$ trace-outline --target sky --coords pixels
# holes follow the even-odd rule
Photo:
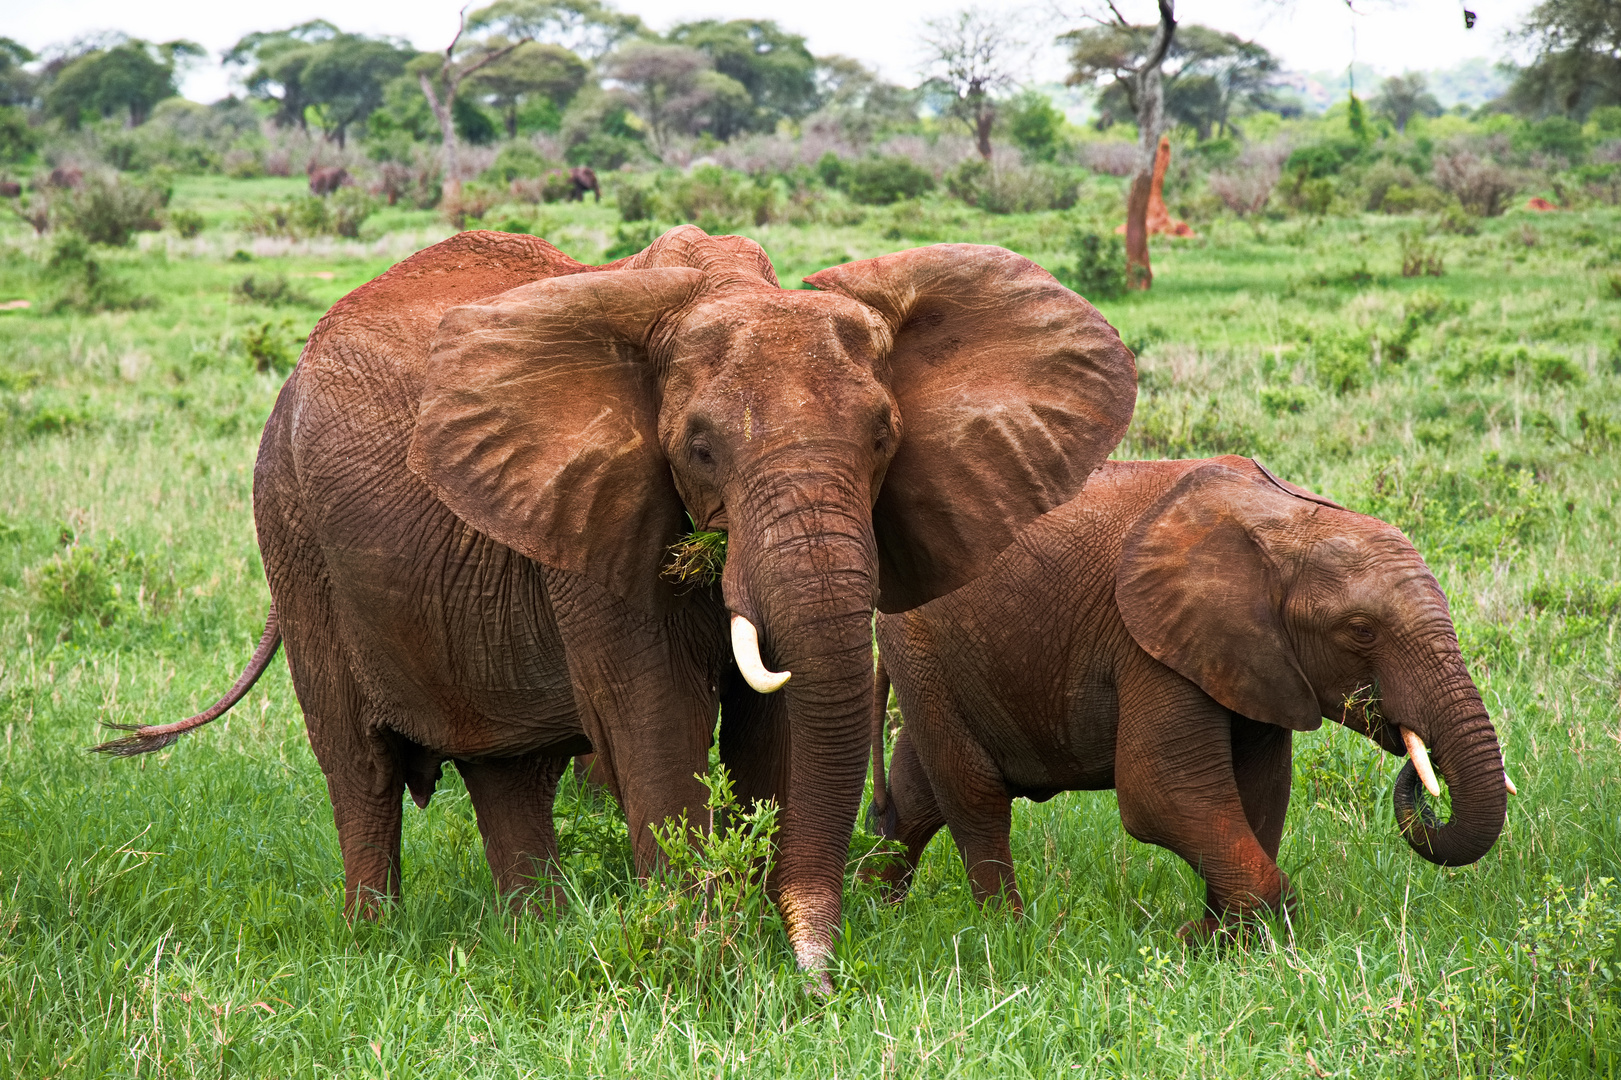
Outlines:
[[[1474,30],[1464,29],[1461,0],[1355,0],[1355,14],[1343,0],[1178,0],[1178,21],[1201,23],[1257,40],[1282,57],[1287,68],[1303,72],[1340,71],[1354,58],[1385,73],[1448,68],[1467,58],[1504,56],[1503,32],[1515,25],[1536,0],[1464,0],[1479,16]],[[181,92],[197,101],[212,101],[236,89],[215,58],[243,35],[324,17],[348,31],[407,38],[418,49],[442,50],[457,28],[457,0],[279,0],[274,6],[201,0],[163,0],[132,4],[125,0],[9,1],[0,5],[0,33],[37,50],[95,31],[116,30],[157,42],[184,37],[204,45],[212,56],[186,73]],[[866,62],[894,83],[915,84],[920,66],[917,39],[924,20],[960,5],[927,0],[826,0],[788,5],[775,0],[620,0],[619,9],[639,13],[655,30],[695,18],[774,18],[786,29],[804,35],[813,54],[843,53]],[[981,0],[980,7],[1007,17],[1014,32],[1032,42],[1036,81],[1058,81],[1064,72],[1062,52],[1049,44],[1055,32],[1079,25],[1088,0],[1037,0],[1032,4]],[[1151,0],[1115,0],[1127,18],[1148,23],[1155,15]]]

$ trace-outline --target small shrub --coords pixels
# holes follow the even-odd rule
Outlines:
[[[1229,164],[1220,171],[1213,171],[1206,180],[1209,189],[1227,208],[1240,217],[1257,214],[1264,210],[1283,172],[1278,149],[1273,146],[1247,147]]]
[[[775,853],[773,838],[778,825],[778,807],[770,800],[747,805],[739,803],[723,766],[698,778],[708,790],[708,816],[716,826],[707,832],[683,818],[651,827],[665,858],[665,868],[619,902],[613,917],[602,920],[587,950],[592,976],[651,993],[677,985],[708,999],[733,992],[740,972],[753,972],[763,978],[761,957],[775,955],[784,938],[780,919],[764,888]]]
[[[152,184],[137,184],[115,176],[92,175],[82,186],[58,200],[54,206],[61,225],[80,234],[92,243],[115,247],[128,245],[137,231],[155,231],[161,228],[159,213],[168,202],[169,194],[166,189]]]
[[[1314,404],[1319,394],[1311,387],[1301,384],[1287,384],[1262,387],[1258,395],[1259,401],[1263,409],[1275,416],[1286,414],[1297,414]]]
[[[1402,263],[1400,272],[1404,278],[1423,276],[1441,277],[1445,273],[1443,260],[1438,245],[1428,242],[1421,231],[1403,231],[1399,236]]]
[[[1074,262],[1059,267],[1055,276],[1069,288],[1085,297],[1103,299],[1121,296],[1126,292],[1126,258],[1122,241],[1114,234],[1103,235],[1089,231],[1076,231],[1069,246]]]
[[[1437,155],[1433,167],[1436,184],[1444,191],[1456,197],[1465,210],[1478,216],[1489,217],[1501,215],[1507,208],[1508,201],[1519,189],[1520,183],[1509,171],[1491,159],[1483,159],[1467,150]]]
[[[278,274],[273,276],[248,275],[231,288],[234,296],[241,302],[265,304],[270,306],[287,305],[313,305],[319,302],[289,283],[285,275]]]
[[[912,199],[934,190],[936,183],[933,175],[907,157],[894,155],[890,156],[864,158],[844,165],[839,185],[853,201],[867,205],[888,205],[904,199]]]
[[[362,224],[376,211],[376,202],[370,195],[356,187],[345,187],[332,194],[328,200],[328,229],[335,235],[346,238],[358,238]]]
[[[168,216],[170,225],[180,237],[187,239],[194,238],[201,233],[206,226],[206,220],[201,213],[193,210],[179,209],[170,212]]]
[[[444,193],[441,199],[439,209],[441,217],[458,230],[467,228],[470,221],[482,219],[489,210],[502,201],[504,193],[479,184],[468,183],[454,187]]]
[[[55,630],[58,641],[67,641],[80,632],[109,627],[120,621],[144,616],[168,608],[178,594],[172,575],[161,575],[144,554],[133,550],[116,538],[101,546],[84,545],[68,530],[63,530],[68,545],[32,573],[35,609],[42,621]]]
[[[1444,382],[1455,386],[1479,378],[1502,378],[1523,377],[1538,383],[1579,384],[1585,381],[1586,373],[1568,355],[1541,348],[1532,349],[1522,345],[1506,348],[1484,347],[1473,353],[1442,365],[1439,372]]]
[[[1018,166],[991,163],[975,158],[964,162],[946,177],[948,193],[966,204],[994,213],[1016,213],[1071,208],[1078,199],[1079,185],[1075,179],[1064,175],[1053,166]]]
[[[1368,386],[1372,379],[1371,349],[1366,338],[1359,337],[1326,336],[1312,343],[1311,354],[1313,370],[1319,383],[1330,392],[1340,396]]]
[[[479,178],[492,184],[507,185],[518,178],[539,177],[550,165],[535,147],[525,142],[513,141],[504,145],[496,155],[490,167]]]
[[[1621,272],[1609,274],[1607,280],[1607,292],[1610,299],[1621,299]]]
[[[283,374],[292,369],[296,353],[289,340],[291,324],[284,320],[279,326],[268,321],[249,327],[243,334],[243,347],[256,372]]]
[[[640,221],[632,223],[622,223],[616,229],[615,240],[604,253],[604,260],[610,262],[639,253],[652,243],[661,233],[659,226],[652,221]]]
[[[57,282],[57,294],[50,307],[53,312],[73,311],[90,312],[139,309],[156,305],[155,298],[135,292],[123,278],[111,272],[104,264],[85,237],[69,231],[57,240],[46,266],[46,274]]]
[[[773,220],[777,207],[777,193],[774,187],[762,186],[743,174],[711,164],[700,166],[683,175],[667,176],[658,183],[661,202],[676,219],[695,223],[708,233],[725,233],[749,225],[761,225]]]
[[[614,193],[619,209],[620,217],[623,222],[636,222],[649,220],[657,215],[657,197],[652,185],[626,179],[614,185]]]

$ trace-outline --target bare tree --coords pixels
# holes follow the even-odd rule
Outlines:
[[[969,6],[948,17],[927,20],[921,37],[927,57],[925,70],[930,76],[925,87],[949,98],[948,112],[972,129],[980,155],[987,160],[992,156],[990,137],[997,115],[997,96],[1017,84],[1013,69],[1020,61],[1026,46],[1007,32],[1008,17]]]
[[[1159,22],[1144,45],[1139,29],[1128,22],[1111,0],[1106,0],[1108,15],[1093,17],[1098,27],[1074,31],[1059,38],[1072,46],[1070,84],[1092,84],[1108,76],[1122,86],[1135,113],[1139,136],[1138,161],[1128,193],[1126,231],[1128,288],[1148,290],[1152,277],[1148,246],[1147,217],[1156,152],[1165,126],[1164,88],[1161,68],[1171,48],[1177,25],[1174,16],[1174,0],[1157,0]]]
[[[419,71],[418,76],[420,87],[441,129],[444,181],[451,192],[460,187],[457,134],[455,130],[453,106],[462,83],[476,72],[501,59],[532,39],[528,34],[500,44],[475,44],[458,55],[457,50],[467,29],[467,5],[460,11],[458,31],[445,52],[437,74],[438,88],[428,71]]]

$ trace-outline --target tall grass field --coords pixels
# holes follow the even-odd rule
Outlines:
[[[199,711],[231,684],[258,638],[269,599],[252,527],[251,473],[261,426],[313,322],[338,297],[449,230],[428,211],[384,210],[357,239],[255,240],[231,224],[243,201],[295,192],[302,180],[180,179],[172,206],[202,215],[197,235],[147,234],[135,248],[63,255],[15,221],[0,240],[0,302],[26,298],[0,315],[0,1063],[16,1077],[1533,1077],[1621,1074],[1621,504],[1621,211],[1511,212],[1450,233],[1398,215],[1209,220],[1196,238],[1155,241],[1152,291],[1095,300],[1139,357],[1138,412],[1118,458],[1251,454],[1283,477],[1400,526],[1439,577],[1519,791],[1494,851],[1473,867],[1443,870],[1418,859],[1397,834],[1388,794],[1400,762],[1335,724],[1296,738],[1294,790],[1280,859],[1301,905],[1241,946],[1187,948],[1174,933],[1202,904],[1202,882],[1173,855],[1125,836],[1112,793],[1075,793],[1015,808],[1013,847],[1027,912],[979,911],[948,835],[936,838],[908,899],[892,907],[856,875],[878,841],[857,829],[831,1000],[807,995],[776,916],[740,868],[767,847],[769,820],[676,860],[714,887],[635,881],[623,821],[609,801],[567,781],[556,805],[571,903],[560,915],[514,915],[497,903],[467,794],[451,769],[428,809],[406,814],[404,900],[376,924],[347,925],[331,809],[282,660],[226,718],[147,759],[110,760],[87,753],[113,723],[162,723]],[[867,211],[857,223],[751,227],[788,286],[822,266],[940,240],[1002,244],[1066,274],[1086,255],[1077,233],[1110,234],[1122,206],[1118,182],[1101,177],[1072,210],[995,216],[935,197]],[[612,203],[549,206],[513,222],[592,262],[628,239]]]

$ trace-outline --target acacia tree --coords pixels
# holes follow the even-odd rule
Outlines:
[[[714,124],[716,118],[751,108],[752,100],[740,82],[713,69],[710,59],[697,49],[643,40],[632,42],[603,60],[604,73],[613,80],[645,123],[653,151],[662,156],[669,148],[671,136],[678,131],[693,131]]]
[[[1067,80],[1070,85],[1094,85],[1104,78],[1112,79],[1125,93],[1135,113],[1139,137],[1138,161],[1128,192],[1126,231],[1128,288],[1148,290],[1152,281],[1146,222],[1155,158],[1165,125],[1165,98],[1162,67],[1174,41],[1176,27],[1173,0],[1157,0],[1159,21],[1145,41],[1141,29],[1129,23],[1110,0],[1107,18],[1096,18],[1097,26],[1070,32],[1059,38],[1071,46],[1071,74]]]
[[[296,126],[308,133],[307,109],[314,103],[304,87],[305,71],[315,56],[316,47],[332,40],[341,33],[335,24],[318,18],[280,31],[253,33],[245,36],[223,54],[223,62],[228,66],[251,68],[242,79],[250,96],[276,103],[277,107],[272,119],[280,127]]]
[[[137,39],[125,39],[105,48],[93,48],[60,66],[45,94],[45,112],[61,119],[70,128],[76,129],[87,112],[106,117],[126,111],[128,126],[134,127],[144,123],[156,103],[177,94],[176,67],[185,59],[205,55],[201,47],[191,42],[179,40],[156,45]]]
[[[1518,74],[1509,97],[1522,110],[1536,113],[1553,111],[1584,119],[1593,108],[1621,103],[1621,4],[1614,0],[1544,0],[1531,11],[1513,37],[1536,50],[1534,58]]]
[[[486,66],[472,77],[474,88],[501,112],[509,139],[517,137],[519,107],[538,98],[548,100],[559,110],[563,109],[584,84],[590,69],[580,57],[560,45],[531,41]]]
[[[998,111],[997,96],[1015,86],[1013,67],[1024,47],[1006,31],[1007,17],[969,6],[948,17],[928,20],[921,38],[926,54],[927,89],[946,99],[946,111],[967,125],[974,134],[979,154],[988,161],[993,154],[990,139]]]
[[[466,6],[461,10],[458,31],[445,51],[436,72],[418,70],[418,82],[441,131],[445,182],[453,189],[460,184],[455,111],[456,97],[469,77],[495,63],[531,41],[548,38],[571,38],[582,42],[578,50],[597,56],[625,35],[641,29],[640,18],[620,14],[598,0],[498,0],[468,16]]]
[[[750,100],[740,109],[716,108],[712,133],[723,141],[744,130],[773,130],[780,119],[798,120],[817,106],[816,61],[800,36],[784,31],[772,20],[704,20],[676,25],[666,35],[668,42],[693,48],[707,56],[718,73],[732,78],[745,89]]]
[[[1428,92],[1426,78],[1422,73],[1409,72],[1385,79],[1372,103],[1376,111],[1388,117],[1394,124],[1398,132],[1404,132],[1409,121],[1416,115],[1439,116],[1443,110],[1434,95]]]

